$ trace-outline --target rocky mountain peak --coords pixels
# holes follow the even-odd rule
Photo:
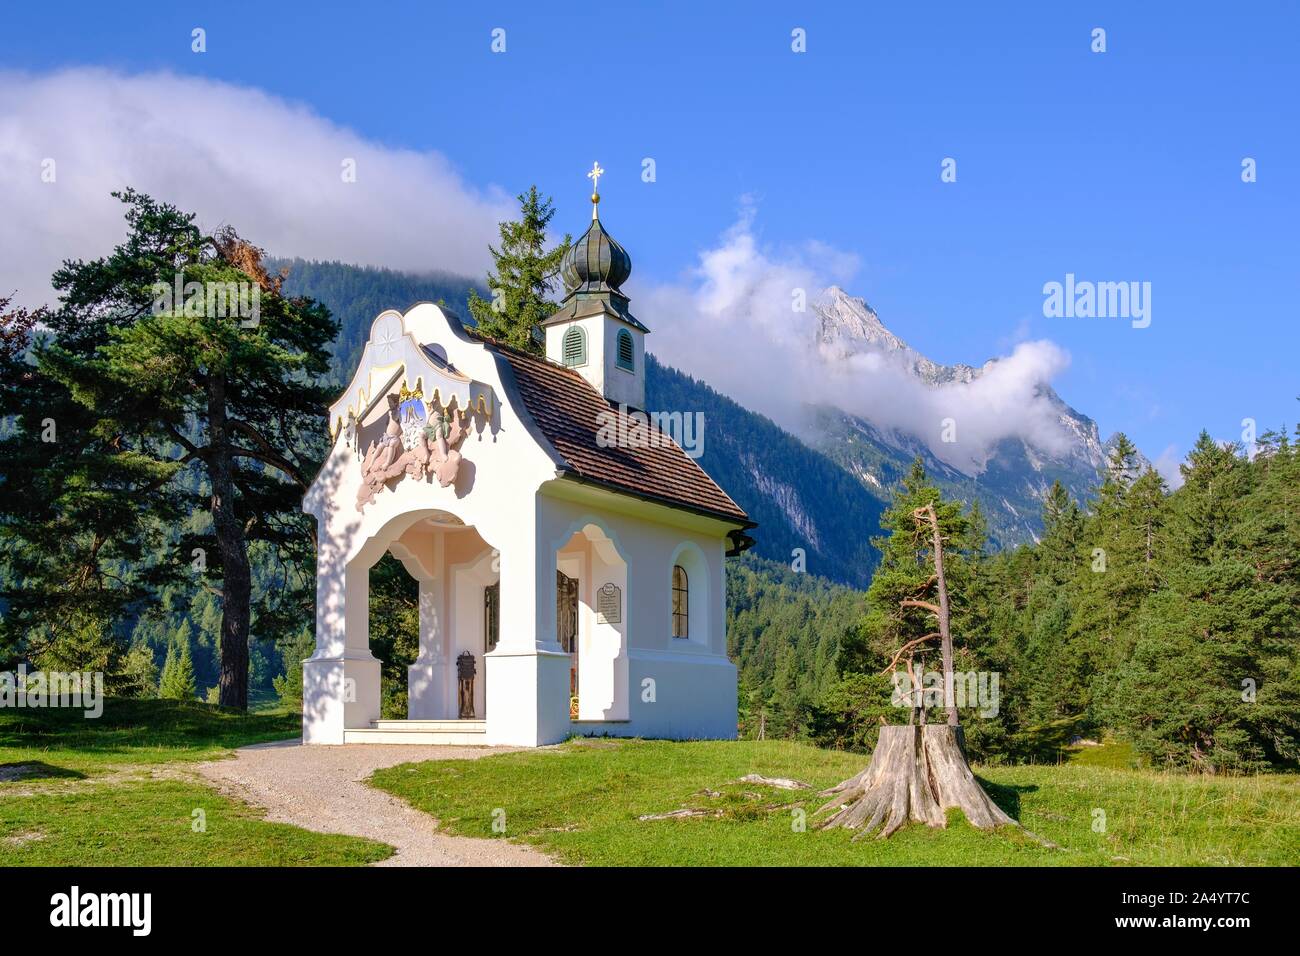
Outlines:
[[[889,351],[907,350],[906,344],[885,327],[874,310],[862,298],[850,296],[838,286],[830,286],[814,301],[813,308],[819,323],[819,343],[847,354],[861,350],[862,344]]]
[[[912,348],[883,324],[877,314],[863,298],[852,296],[834,284],[826,289],[812,304],[818,320],[818,344],[825,358],[842,359],[857,353],[868,351],[894,356],[915,375],[931,386],[954,381],[967,382],[978,376],[979,371],[965,364],[946,366],[934,362]]]
[[[997,538],[1005,543],[1031,539],[1036,533],[1042,496],[1053,480],[1059,479],[1081,500],[1094,488],[1107,454],[1094,421],[1066,404],[1047,382],[1041,382],[1036,391],[1047,400],[1067,442],[1041,447],[1029,437],[1005,438],[963,467],[940,459],[925,436],[904,433],[884,422],[873,422],[870,409],[822,411],[819,420],[823,430],[811,442],[858,477],[868,491],[886,497],[884,490],[903,473],[913,457],[920,455],[941,486],[957,497],[981,500],[995,528]],[[877,313],[863,298],[851,295],[837,285],[829,287],[812,301],[817,349],[828,364],[847,362],[857,355],[870,353],[886,360],[931,389],[970,383],[994,370],[1000,360],[994,357],[978,367],[964,364],[943,365],[918,352],[886,327]]]

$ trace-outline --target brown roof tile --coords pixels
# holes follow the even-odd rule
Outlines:
[[[578,372],[476,335],[488,348],[510,363],[526,411],[566,465],[569,476],[727,520],[748,527],[754,526],[746,514],[674,440],[651,424],[646,427],[661,440],[644,443],[655,447],[604,447],[596,440],[607,412],[620,417],[628,430],[637,427],[620,408],[606,401]]]

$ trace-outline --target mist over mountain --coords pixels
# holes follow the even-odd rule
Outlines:
[[[1034,539],[1040,527],[1041,497],[1057,479],[1079,500],[1086,499],[1096,485],[1115,436],[1102,441],[1096,422],[1064,402],[1047,381],[1057,359],[1050,343],[1025,343],[1007,357],[989,360],[981,366],[938,364],[910,347],[884,325],[866,301],[833,285],[812,303],[818,361],[825,365],[828,376],[842,384],[842,397],[821,398],[807,406],[809,427],[800,430],[806,441],[853,473],[873,495],[887,501],[889,488],[918,455],[947,492],[966,501],[978,500],[985,512],[995,544],[1007,546]],[[887,389],[888,400],[869,401]]]
[[[909,437],[920,438],[936,456],[971,477],[986,469],[993,457],[989,450],[1005,438],[1013,438],[1032,453],[1062,462],[1071,461],[1093,470],[1104,464],[1104,451],[1095,422],[1063,402],[1045,379],[1055,357],[1051,343],[1027,343],[1031,350],[1017,349],[1009,358],[991,359],[978,368],[965,364],[941,365],[918,353],[883,325],[875,311],[864,301],[832,285],[813,304],[820,357],[831,367],[864,374],[901,376],[916,410],[912,428],[905,428],[893,401],[885,413],[860,415],[870,420],[886,419],[879,437],[909,451],[916,445]],[[1019,413],[1013,424],[1001,419],[1009,400],[1016,401]],[[855,403],[851,396],[844,402],[851,408]],[[1043,358],[1041,362],[1021,357]]]

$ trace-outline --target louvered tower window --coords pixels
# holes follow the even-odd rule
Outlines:
[[[625,329],[619,331],[617,338],[617,366],[630,371],[634,371],[634,344],[631,334]]]
[[[585,365],[587,361],[587,345],[585,331],[581,328],[576,326],[569,329],[564,335],[562,341],[562,356],[563,364],[567,366],[578,366]]]

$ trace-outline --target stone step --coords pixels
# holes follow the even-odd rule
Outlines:
[[[424,731],[479,733],[486,733],[486,720],[439,720],[433,719],[423,720],[379,719],[371,722],[372,728],[388,731],[403,731],[407,732]]]
[[[451,746],[460,745],[485,746],[485,730],[433,730],[416,728],[386,729],[373,727],[348,729],[344,730],[344,744],[366,744],[438,745]]]

